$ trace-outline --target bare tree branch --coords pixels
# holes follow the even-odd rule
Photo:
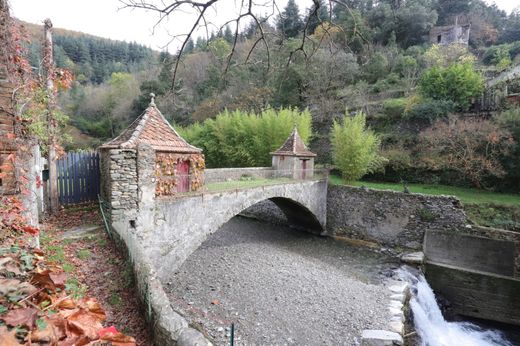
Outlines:
[[[158,1],[150,0],[119,0],[122,5],[121,9],[129,8],[151,11],[159,14],[159,18],[153,27],[153,31],[168,17],[177,13],[191,13],[195,15],[192,25],[187,33],[171,35],[172,37],[165,47],[169,45],[176,39],[180,39],[182,43],[177,53],[177,57],[173,71],[171,89],[174,90],[179,68],[188,43],[197,33],[198,29],[205,28],[207,41],[209,41],[209,26],[213,25],[209,19],[207,11],[222,0],[162,0]],[[265,29],[263,24],[276,13],[281,14],[276,0],[266,0],[262,3],[257,3],[253,0],[240,0],[240,9],[235,18],[230,19],[218,28],[219,33],[226,27],[234,22],[234,36],[229,54],[226,58],[226,63],[223,73],[224,77],[231,68],[239,41],[241,25],[246,19],[250,19],[256,27],[257,35],[247,54],[243,63],[248,64],[255,50],[261,42],[266,50],[266,68],[269,72],[271,65],[271,50]],[[312,57],[322,44],[325,35],[330,38],[329,45],[332,52],[333,34],[323,25],[322,30],[326,33],[317,42],[308,32],[311,17],[318,17],[321,4],[319,0],[312,0],[313,9],[306,19],[300,44],[290,52],[287,60],[286,67],[290,66],[297,52],[301,52],[306,60]],[[353,19],[353,28],[349,36],[342,27],[331,24],[331,28],[338,28],[345,36],[353,38],[358,37],[366,43],[370,43],[358,29],[358,25],[355,15],[345,0],[328,0],[329,8],[329,18],[332,18],[333,6],[340,6],[346,10]],[[261,8],[268,7],[272,8],[271,13],[266,20],[261,20],[256,12]],[[311,51],[307,51],[307,42],[312,42]]]

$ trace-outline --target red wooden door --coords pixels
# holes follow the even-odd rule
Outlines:
[[[189,176],[189,161],[182,161],[177,163],[176,168],[176,174],[178,178],[177,181],[177,192],[189,192],[189,185],[190,181]]]

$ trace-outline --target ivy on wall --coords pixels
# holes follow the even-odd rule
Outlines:
[[[172,196],[176,194],[178,189],[177,188],[181,177],[177,170],[178,165],[182,162],[189,162],[189,183],[190,191],[197,191],[204,185],[204,178],[203,174],[205,167],[205,162],[203,154],[182,154],[176,153],[158,152],[156,155],[155,174],[157,178],[156,189],[156,196]]]

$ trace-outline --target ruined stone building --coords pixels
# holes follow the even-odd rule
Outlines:
[[[432,28],[429,35],[431,44],[435,44],[446,45],[455,43],[460,44],[469,45],[469,40],[471,24],[459,24],[457,19],[455,19],[455,24],[446,26],[437,26]]]

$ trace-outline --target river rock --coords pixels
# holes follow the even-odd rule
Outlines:
[[[412,253],[408,253],[401,256],[401,262],[414,265],[419,265],[423,264],[424,260],[424,253],[422,252],[416,252]]]
[[[397,333],[383,330],[363,330],[362,337],[361,346],[386,346],[403,345],[403,340],[402,336]]]

